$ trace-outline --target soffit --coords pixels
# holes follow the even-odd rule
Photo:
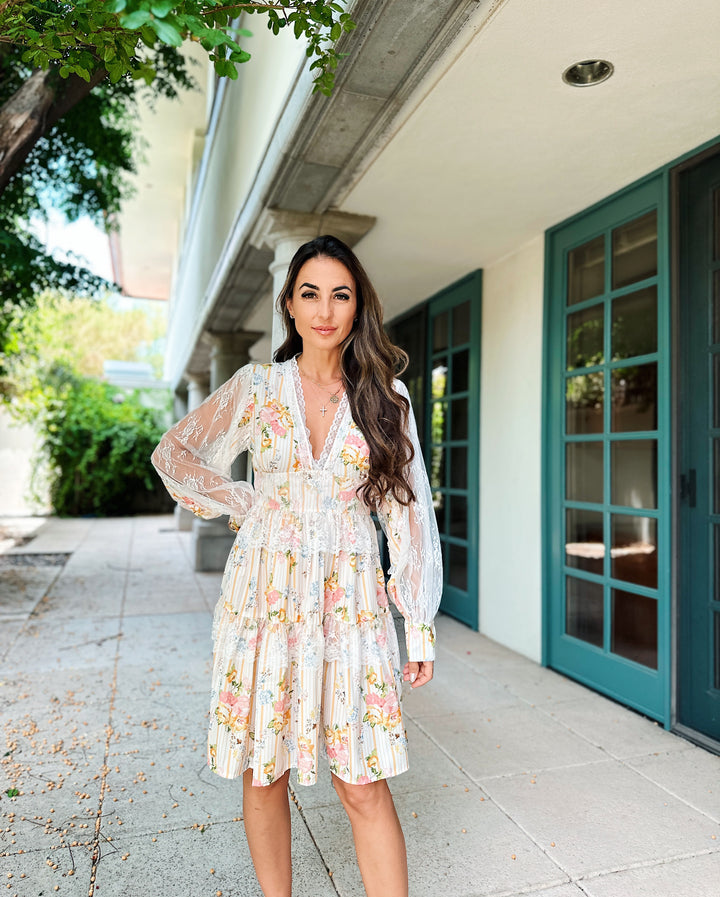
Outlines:
[[[552,225],[585,208],[720,133],[720,68],[717,64],[717,37],[720,32],[720,4],[715,0],[701,0],[679,7],[676,0],[555,0],[551,3],[506,0],[488,23],[482,14],[469,22],[466,31],[475,35],[430,90],[424,83],[400,110],[391,139],[366,160],[365,168],[335,201],[343,211],[377,216],[378,222],[358,248],[385,300],[388,318],[426,297],[473,269],[491,265]],[[603,57],[614,63],[616,72],[607,82],[592,88],[568,88],[560,76],[572,62]]]

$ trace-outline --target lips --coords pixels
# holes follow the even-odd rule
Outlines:
[[[329,334],[334,332],[338,328],[330,327],[313,327],[312,329],[321,334]]]

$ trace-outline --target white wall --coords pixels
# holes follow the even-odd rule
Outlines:
[[[541,577],[541,447],[544,238],[542,234],[483,272],[482,359],[481,375],[480,632],[536,661],[541,661],[542,608]]]
[[[173,289],[166,355],[167,361],[166,377],[174,384],[181,376],[194,340],[194,327],[200,315],[210,282],[233,226],[246,200],[301,63],[305,60],[304,46],[288,32],[273,37],[259,17],[249,17],[247,24],[253,32],[253,38],[243,40],[243,46],[254,55],[250,62],[240,67],[238,80],[227,84],[216,132],[208,135],[205,151],[206,173],[194,220],[188,222],[179,248],[180,258]]]
[[[0,408],[0,517],[19,517],[49,513],[51,509],[44,485],[46,481],[36,481],[36,488],[42,493],[39,501],[33,501],[30,496],[34,457],[37,446],[38,437],[34,428],[27,424],[17,424],[5,409]]]

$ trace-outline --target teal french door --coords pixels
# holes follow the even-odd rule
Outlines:
[[[669,722],[670,611],[669,316],[667,190],[665,176],[656,176],[549,232],[547,243],[544,448],[544,568],[546,603],[545,657],[552,667],[659,720]]]
[[[425,452],[443,554],[444,586],[441,609],[474,629],[478,629],[479,615],[478,587],[480,374],[481,292],[481,272],[477,271],[433,297],[428,303],[427,352],[427,375],[425,379]]]
[[[720,743],[720,153],[683,170],[678,177],[679,222],[678,361],[678,470],[681,479],[678,509],[678,655],[677,720],[680,729],[688,728]]]

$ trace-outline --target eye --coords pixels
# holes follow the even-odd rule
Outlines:
[[[349,301],[350,297],[346,294],[338,293],[340,294],[335,294],[334,298],[339,300],[342,301]]]
[[[312,299],[316,298],[316,295],[314,291],[307,291],[303,293],[302,292],[301,297],[304,299]]]

